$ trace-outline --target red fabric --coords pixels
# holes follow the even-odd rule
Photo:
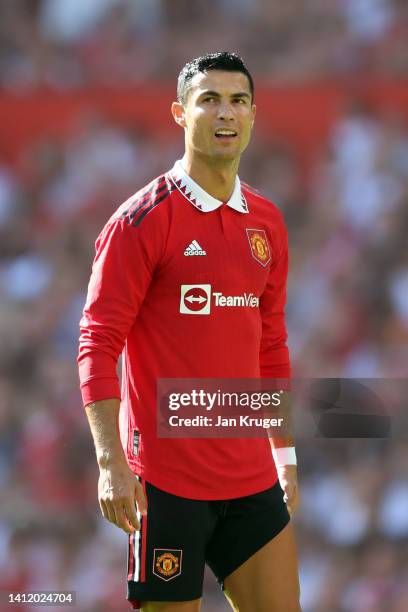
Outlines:
[[[135,537],[134,533],[133,533],[129,535],[128,548],[128,581],[132,580],[133,575],[134,571],[134,541]]]
[[[96,242],[96,253],[81,328],[78,363],[84,404],[113,397],[120,397],[116,374],[116,363],[123,348],[122,393],[120,432],[128,463],[135,472],[159,488],[174,494],[194,499],[227,499],[251,494],[273,485],[277,478],[268,439],[159,439],[156,434],[156,381],[160,378],[224,378],[290,377],[290,370],[284,312],[287,269],[287,234],[282,215],[275,205],[243,186],[250,214],[243,214],[224,205],[216,210],[204,213],[197,209],[177,190],[161,192],[155,207],[142,202],[143,218],[135,214],[130,224],[128,210],[135,211],[142,198],[139,193],[120,207],[108,222]],[[212,290],[231,296],[252,293],[260,299],[259,307],[212,307],[210,315],[180,314],[180,285],[211,284]],[[272,261],[264,267],[253,256],[247,234],[248,227],[265,231]],[[184,250],[195,239],[207,253],[205,257],[185,257]],[[138,456],[133,455],[133,433],[136,429],[141,433]],[[172,184],[168,175],[167,183],[169,190]]]
[[[147,546],[146,542],[147,534],[147,523],[148,519],[147,515],[142,517],[143,526],[141,546],[141,563],[140,582],[146,582],[146,558]]]
[[[148,524],[147,526],[148,517],[146,513],[141,519],[142,523],[143,523],[143,527],[141,535],[141,565],[140,578],[140,582],[146,582],[146,565],[147,543],[146,544]],[[141,483],[143,487],[144,493],[147,499],[146,492],[146,485],[145,481],[141,478]]]

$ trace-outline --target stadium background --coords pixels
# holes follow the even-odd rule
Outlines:
[[[290,0],[276,3],[260,0],[0,0],[0,590],[76,589],[80,612],[125,610],[126,536],[100,517],[97,501],[97,471],[90,436],[80,401],[75,363],[79,321],[93,254],[93,242],[106,219],[122,200],[171,164],[183,151],[182,133],[173,126],[168,110],[178,72],[186,60],[209,50],[236,50],[245,58],[256,79],[259,117],[253,141],[243,160],[240,175],[275,201],[283,210],[289,227],[291,263],[287,312],[291,352],[296,375],[316,377],[406,377],[408,362],[408,262],[406,240],[408,225],[408,4],[403,0]],[[402,612],[408,610],[408,448],[405,440],[300,440],[298,445],[302,506],[296,519],[300,550],[303,611],[310,612]],[[228,609],[211,575],[206,576],[206,612]]]

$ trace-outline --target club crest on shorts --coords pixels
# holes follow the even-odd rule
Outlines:
[[[172,549],[154,549],[153,562],[153,574],[165,581],[171,580],[181,574],[182,558],[182,550]]]
[[[264,230],[256,229],[248,229],[247,227],[246,231],[248,238],[253,258],[264,267],[268,264],[271,259],[271,255],[269,246],[266,234]]]

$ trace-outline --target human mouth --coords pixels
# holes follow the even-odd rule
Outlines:
[[[237,136],[237,132],[235,130],[226,128],[220,128],[215,131],[215,137],[216,137],[221,140],[227,140],[235,138]]]

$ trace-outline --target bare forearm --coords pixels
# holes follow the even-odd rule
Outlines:
[[[270,443],[272,448],[277,449],[282,448],[295,447],[295,442],[294,438],[291,437],[279,438],[270,437]]]
[[[299,491],[297,479],[297,462],[295,448],[295,442],[293,434],[292,409],[292,400],[290,392],[285,392],[281,394],[281,403],[279,409],[279,416],[283,419],[284,425],[281,433],[271,437],[270,441],[272,448],[272,452],[278,473],[280,484],[284,492],[284,500],[286,503],[290,516],[296,511],[299,505]]]
[[[277,414],[273,415],[282,419],[282,427],[273,429],[270,439],[271,446],[276,449],[279,448],[295,447],[295,441],[293,432],[292,411],[292,400],[291,393],[287,391],[280,393],[280,402],[279,406],[276,410]]]
[[[95,447],[96,455],[99,467],[103,468],[107,467],[113,463],[126,463],[126,460],[121,443],[119,429],[119,419],[120,399],[107,399],[88,404],[85,408]]]
[[[94,442],[100,473],[98,485],[98,496],[102,515],[108,520],[130,534],[139,529],[140,525],[136,512],[138,508],[143,515],[147,510],[147,503],[143,488],[129,467],[121,444],[119,428],[119,419],[120,401],[116,399],[109,399],[88,404],[85,408]]]

